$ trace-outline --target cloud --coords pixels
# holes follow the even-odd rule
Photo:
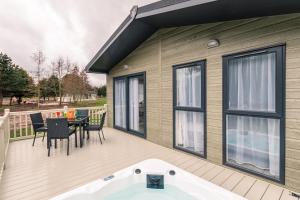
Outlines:
[[[109,37],[121,23],[129,13],[132,6],[137,5],[141,6],[156,1],[154,0],[77,0],[49,0],[45,1],[37,0],[28,0],[24,1],[16,0],[1,0],[0,9],[0,34],[0,51],[6,53],[13,59],[15,63],[21,66],[30,72],[35,70],[34,64],[31,58],[34,51],[41,50],[46,54],[47,59],[44,68],[49,68],[51,62],[60,56],[67,58],[78,64],[83,68],[96,53]],[[89,74],[89,79],[92,85],[96,86],[105,84],[106,80],[106,76],[97,74]]]

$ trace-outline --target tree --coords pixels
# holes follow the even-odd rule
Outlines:
[[[72,64],[72,67],[70,68],[70,72],[63,77],[63,90],[64,94],[67,94],[73,97],[73,100],[76,101],[79,99],[81,102],[82,97],[87,96],[89,91],[92,89],[92,88],[89,83],[88,78],[85,72],[86,71],[79,71],[79,68],[77,64]]]
[[[37,84],[38,82],[37,91],[38,101],[37,104],[39,109],[40,93],[40,88],[39,84],[41,76],[42,70],[42,65],[45,61],[46,59],[42,51],[41,52],[40,50],[35,53],[34,52],[32,58],[35,63],[37,68],[36,68]]]
[[[58,57],[56,61],[52,62],[52,64],[54,72],[56,75],[59,81],[59,105],[63,104],[62,103],[62,95],[63,93],[62,88],[63,90],[62,85],[62,79],[67,72],[67,69],[65,65],[64,64],[64,59],[62,57]]]
[[[53,76],[50,76],[48,80],[49,94],[50,97],[54,97],[54,99],[56,99],[55,96],[56,98],[59,94],[59,80],[55,75],[51,75]]]
[[[80,81],[79,89],[80,91],[80,96],[82,97],[88,95],[88,92],[92,90],[92,88],[89,83],[88,77],[85,71],[83,70],[82,70],[79,75],[81,80]]]
[[[2,107],[3,97],[3,96],[10,97],[10,105],[12,101],[13,96],[18,98],[19,105],[22,101],[22,97],[25,96],[32,96],[33,92],[34,84],[32,79],[25,70],[14,64],[13,65],[12,59],[5,54],[0,53],[0,104]]]
[[[47,97],[49,101],[50,96],[51,97],[57,97],[59,88],[59,83],[58,78],[54,75],[53,75],[48,78],[44,78],[39,82],[41,98],[42,97],[44,100],[45,101]]]
[[[73,99],[75,102],[78,95],[79,97],[81,90],[80,92],[80,88],[82,84],[81,82],[82,82],[79,76],[79,71],[77,66],[74,66],[74,67],[71,72],[72,73],[66,74],[63,78],[63,88],[64,94],[67,94],[73,97]],[[74,84],[75,83],[77,84]]]
[[[36,86],[32,77],[30,75],[28,78],[27,85],[28,83],[27,87],[27,91],[29,92],[25,93],[25,97],[34,97],[32,96],[36,95]]]
[[[12,90],[12,83],[11,78],[14,72],[14,66],[12,62],[12,59],[5,54],[4,55],[1,51],[0,56],[0,106],[2,106],[3,102],[3,98],[4,94],[11,90]]]
[[[14,88],[9,92],[10,94],[11,100],[14,96],[18,98],[18,103],[19,105],[22,101],[22,97],[26,96],[29,97],[33,96],[34,93],[32,89],[34,88],[34,84],[32,78],[28,75],[27,71],[26,71],[18,66],[14,66],[14,73],[13,73],[11,78],[12,82],[11,86]]]
[[[40,93],[41,96],[44,100],[45,101],[47,96],[48,97],[49,97],[49,93],[48,80],[47,78],[44,78],[40,80],[38,84],[39,85]]]
[[[104,86],[100,86],[97,90],[97,95],[101,97],[106,97],[106,85],[102,85]]]

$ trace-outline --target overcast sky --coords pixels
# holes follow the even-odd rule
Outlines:
[[[51,61],[55,60],[58,56],[67,57],[72,61],[78,63],[83,69],[90,60],[129,13],[133,5],[138,5],[140,6],[157,1],[155,0],[0,0],[0,51],[9,55],[15,63],[24,68],[30,72],[34,72],[34,64],[31,58],[34,51],[41,50],[45,53],[47,59],[44,67],[49,69]],[[92,85],[97,86],[105,83],[105,76],[90,74],[89,79]]]

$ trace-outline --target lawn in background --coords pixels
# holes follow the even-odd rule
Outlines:
[[[79,101],[75,103],[72,103],[67,106],[72,107],[91,107],[102,106],[107,103],[107,99],[105,98],[100,98],[96,100],[83,101],[79,102]]]

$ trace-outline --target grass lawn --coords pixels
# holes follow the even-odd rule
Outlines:
[[[100,98],[96,100],[87,101],[83,101],[69,104],[68,106],[71,107],[89,107],[102,106],[107,103],[107,99],[105,98]]]

